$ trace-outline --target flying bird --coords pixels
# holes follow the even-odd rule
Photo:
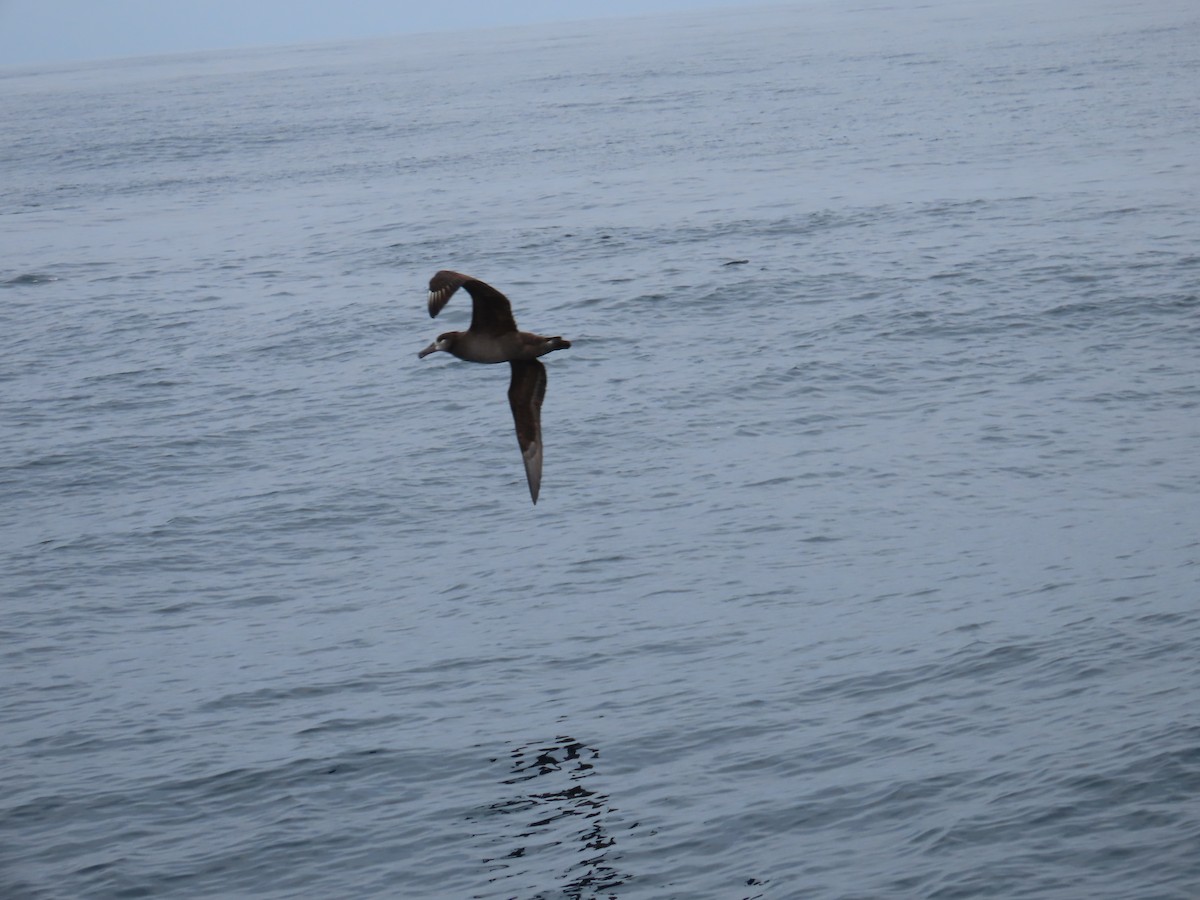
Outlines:
[[[553,351],[571,347],[571,342],[559,336],[546,337],[518,330],[507,298],[493,287],[470,276],[442,269],[432,277],[429,286],[428,305],[430,317],[436,317],[460,286],[472,296],[473,309],[469,330],[444,333],[417,355],[421,358],[438,351],[445,351],[462,360],[481,363],[510,362],[511,378],[508,395],[532,500],[536,505],[541,482],[543,450],[540,415],[547,382],[546,369],[537,358]]]

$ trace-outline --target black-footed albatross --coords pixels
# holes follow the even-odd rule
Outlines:
[[[429,315],[435,318],[458,288],[463,287],[472,297],[473,311],[469,330],[444,333],[417,355],[421,358],[438,351],[445,351],[462,360],[483,363],[510,362],[511,378],[508,394],[532,500],[536,505],[540,487],[543,451],[540,416],[547,380],[545,366],[536,358],[553,351],[571,347],[571,342],[558,336],[546,337],[517,330],[508,298],[488,284],[464,274],[443,269],[430,279],[428,301]]]

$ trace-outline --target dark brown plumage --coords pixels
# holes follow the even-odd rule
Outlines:
[[[517,330],[508,298],[479,279],[444,269],[435,274],[429,284],[428,306],[431,317],[436,317],[459,287],[464,288],[472,296],[473,310],[471,325],[466,332],[446,332],[417,355],[422,358],[434,352],[445,351],[463,360],[482,363],[510,362],[511,378],[508,395],[532,499],[535,505],[539,495],[542,467],[542,444],[540,414],[547,383],[546,369],[537,358],[555,350],[570,348],[571,342],[560,337],[545,337]]]

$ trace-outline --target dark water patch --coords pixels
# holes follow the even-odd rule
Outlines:
[[[42,285],[53,283],[59,280],[58,276],[39,273],[26,273],[9,278],[0,282],[0,287],[7,287],[11,288]]]
[[[200,707],[202,711],[222,711],[238,708],[256,709],[277,707],[281,704],[296,701],[301,701],[329,696],[362,692],[372,692],[379,689],[378,682],[363,680],[354,682],[297,685],[286,689],[264,688],[253,691],[227,695],[205,703]]]

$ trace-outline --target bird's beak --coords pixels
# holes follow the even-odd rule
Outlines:
[[[439,346],[439,342],[435,341],[418,353],[418,358],[423,358],[428,355],[443,349],[443,347]]]

